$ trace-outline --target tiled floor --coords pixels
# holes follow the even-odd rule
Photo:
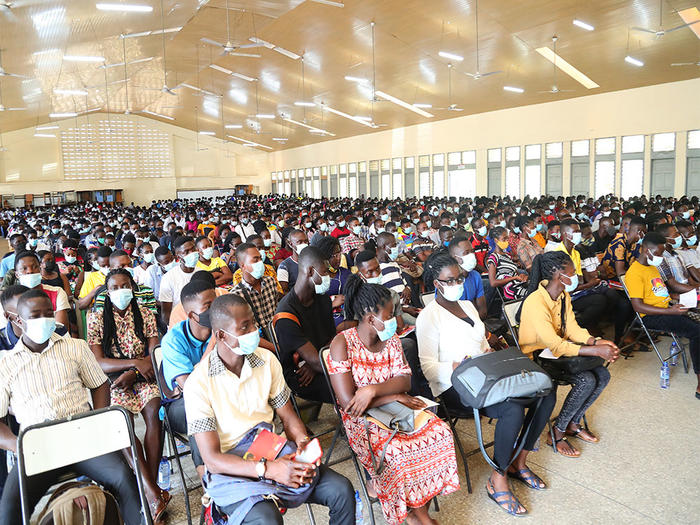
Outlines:
[[[672,369],[670,390],[660,390],[658,361],[654,353],[637,353],[631,359],[619,361],[611,366],[612,379],[608,387],[589,412],[589,421],[593,430],[602,438],[600,444],[585,444],[578,440],[573,441],[583,452],[579,459],[571,459],[556,455],[546,445],[532,455],[529,464],[549,485],[548,491],[534,492],[517,483],[513,488],[517,496],[530,512],[528,522],[540,524],[683,524],[700,523],[700,502],[698,484],[700,441],[700,401],[693,396],[696,380],[692,372],[686,375],[680,365]],[[439,499],[441,511],[432,515],[442,524],[489,524],[522,522],[505,514],[486,496],[484,486],[490,471],[480,454],[468,458],[474,493],[468,495],[460,461],[462,489],[456,493]],[[170,508],[169,524],[186,525],[183,497],[177,491]],[[462,421],[459,425],[460,436],[468,449],[477,448],[473,421]],[[307,524],[308,520],[305,508],[289,510],[284,521],[289,524]],[[333,467],[360,488],[350,460]],[[335,418],[330,410],[325,410],[315,428],[334,423]],[[313,506],[317,524],[328,523],[327,513],[322,508]],[[197,498],[193,497],[193,523],[197,523],[199,510]],[[569,389],[565,387],[558,392],[560,404]],[[486,439],[492,435],[493,428],[485,424]],[[378,523],[384,523],[379,508],[375,506]],[[334,457],[341,457],[344,447],[340,447]],[[186,458],[185,469],[191,470],[191,462]],[[663,341],[661,346],[666,350],[669,342]],[[544,434],[540,443],[545,444]]]

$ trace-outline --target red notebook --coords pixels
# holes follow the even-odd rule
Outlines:
[[[257,461],[264,457],[268,460],[274,460],[287,442],[286,438],[264,429],[258,433],[258,434],[242,459]]]

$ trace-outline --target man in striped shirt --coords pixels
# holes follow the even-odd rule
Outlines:
[[[18,321],[24,333],[14,348],[0,357],[0,418],[4,418],[11,409],[21,428],[46,421],[73,416],[90,410],[89,388],[93,408],[98,409],[109,406],[109,382],[85,341],[61,336],[55,333],[55,318],[50,298],[42,290],[30,290],[20,297],[17,307]],[[69,470],[88,477],[102,485],[116,497],[126,524],[135,525],[140,523],[140,503],[135,477],[120,453],[114,452],[98,457],[89,459],[70,466],[32,476],[28,480],[26,493],[29,508],[33,509],[51,485],[57,482],[60,476]],[[0,502],[0,525],[15,525],[22,522],[18,472],[16,465],[8,476]],[[0,448],[16,453],[17,438],[6,424],[0,422]]]

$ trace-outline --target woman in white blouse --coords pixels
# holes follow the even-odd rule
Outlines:
[[[485,328],[472,302],[459,300],[463,292],[464,279],[458,262],[445,251],[440,251],[433,254],[424,264],[424,276],[426,284],[435,286],[437,292],[436,299],[427,305],[418,316],[416,327],[420,365],[434,395],[441,397],[448,407],[464,410],[459,396],[452,386],[451,377],[454,370],[462,361],[492,351],[487,342]],[[535,400],[507,401],[485,408],[481,413],[497,420],[495,432],[494,461],[500,467],[492,473],[486,486],[488,496],[511,515],[522,515],[528,513],[510,490],[507,477],[518,480],[536,491],[546,488],[545,482],[526,466],[527,455],[533,449],[549,418],[556,401],[556,391],[548,395],[537,408]],[[532,424],[521,452],[507,468],[520,433],[526,428],[532,418]]]

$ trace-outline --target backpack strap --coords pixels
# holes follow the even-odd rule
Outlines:
[[[286,319],[290,320],[301,327],[301,324],[297,316],[289,312],[279,312],[274,315],[272,319],[273,327],[275,327],[277,322],[281,319]]]

